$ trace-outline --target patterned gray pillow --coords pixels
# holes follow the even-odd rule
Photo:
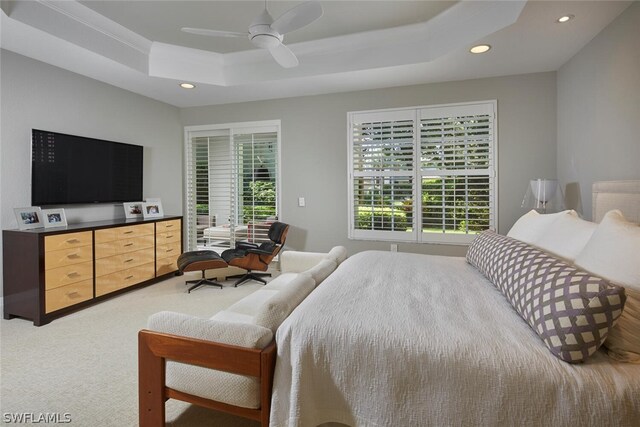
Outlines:
[[[518,313],[540,337],[552,353],[562,360],[572,363],[582,362],[599,348],[621,313],[626,299],[623,287],[614,285],[603,279],[569,265],[555,257],[525,243],[490,231],[485,231],[474,240],[467,253],[466,260],[481,272],[502,292]]]

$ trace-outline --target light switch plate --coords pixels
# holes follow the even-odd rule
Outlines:
[[[305,198],[303,197],[299,197],[298,200],[298,206],[301,207],[305,207],[306,205]]]

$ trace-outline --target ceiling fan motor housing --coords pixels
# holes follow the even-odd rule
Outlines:
[[[256,17],[249,27],[249,38],[252,43],[258,47],[268,49],[278,46],[283,41],[283,36],[276,31],[272,29],[270,25],[273,23],[273,19],[266,9]]]

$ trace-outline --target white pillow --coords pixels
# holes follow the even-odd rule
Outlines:
[[[586,221],[572,214],[561,215],[551,222],[544,232],[534,244],[538,247],[548,252],[564,259],[568,261],[573,262],[583,249],[595,231],[597,224],[592,222]]]
[[[576,212],[572,210],[568,210],[552,214],[540,214],[534,210],[531,211],[519,218],[507,234],[507,236],[524,242],[530,244],[535,244],[546,232],[552,222],[562,216],[569,215],[577,216]]]
[[[611,331],[604,345],[609,351],[609,355],[619,360],[640,363],[640,226],[634,224],[627,221],[619,210],[613,210],[606,214],[582,252],[578,256],[575,261],[575,265],[612,282],[626,288],[627,299],[624,310],[617,323]]]

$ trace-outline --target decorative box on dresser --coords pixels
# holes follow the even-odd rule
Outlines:
[[[177,258],[182,251],[182,216],[166,216],[147,220],[130,220],[120,219],[71,225],[63,228],[3,231],[3,269],[4,319],[20,317],[32,320],[37,327],[76,310],[94,304],[112,296],[153,283],[177,271]]]

